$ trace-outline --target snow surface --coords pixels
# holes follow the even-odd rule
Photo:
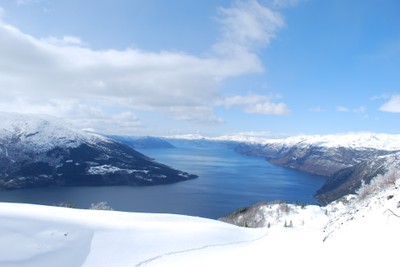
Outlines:
[[[81,130],[76,129],[71,125],[60,119],[48,115],[26,114],[0,112],[0,141],[3,141],[3,145],[7,146],[7,142],[11,141],[15,138],[19,139],[22,145],[40,152],[45,151],[57,146],[62,147],[78,147],[81,143],[95,144],[100,141],[107,142],[111,142],[108,138]]]
[[[390,184],[371,195],[362,199],[356,196],[349,196],[326,207],[308,206],[296,209],[281,217],[268,228],[243,228],[213,220],[180,215],[162,214],[129,213],[112,211],[83,210],[24,204],[0,203],[0,266],[14,267],[29,266],[56,266],[60,267],[87,266],[387,266],[398,266],[398,241],[400,237],[400,188],[400,184],[398,179],[394,184]],[[293,221],[293,227],[284,227],[282,221]]]
[[[166,137],[167,138],[175,139],[196,140],[223,141],[246,142],[244,143],[267,145],[280,146],[309,146],[311,145],[330,148],[338,147],[355,148],[369,148],[382,150],[395,151],[400,150],[400,134],[389,134],[367,133],[348,133],[346,134],[318,135],[305,135],[276,139],[257,136],[245,135],[228,135],[217,137],[205,137],[197,134],[191,135],[178,135]]]

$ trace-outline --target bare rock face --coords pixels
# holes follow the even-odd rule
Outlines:
[[[44,116],[13,114],[9,113],[0,113],[0,189],[10,189],[56,185],[65,186],[137,185],[144,185],[167,184],[196,178],[197,176],[176,170],[156,162],[126,145],[108,138],[74,129],[67,124],[55,118]]]

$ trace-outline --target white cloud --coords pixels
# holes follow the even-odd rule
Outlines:
[[[33,3],[37,4],[38,3],[42,2],[42,0],[16,0],[17,5],[25,5]]]
[[[273,97],[264,95],[249,94],[244,96],[241,95],[231,96],[217,102],[217,105],[224,106],[228,108],[235,106],[239,106],[243,107],[246,113],[251,113],[269,115],[286,115],[290,113],[290,112],[286,104],[281,102],[277,103],[273,103]]]
[[[73,36],[64,36],[60,39],[55,37],[49,37],[42,40],[43,41],[46,43],[49,43],[58,46],[83,46],[84,44],[79,37]]]
[[[380,107],[380,110],[383,111],[388,112],[399,113],[400,111],[400,94],[395,94],[397,95],[392,95],[389,100]]]
[[[358,113],[364,114],[366,112],[366,108],[363,106],[358,107],[353,109],[353,112]]]
[[[260,102],[264,101],[268,101],[272,98],[269,96],[259,95],[253,94],[249,94],[244,96],[240,95],[232,96],[219,101],[218,105],[226,106],[224,107],[229,108],[233,106],[247,106],[254,105]]]
[[[348,112],[351,110],[349,108],[342,106],[337,106],[336,111],[341,112]]]
[[[168,110],[168,114],[177,120],[190,121],[195,121],[210,124],[220,124],[224,122],[223,119],[215,115],[211,106],[180,106],[178,107],[170,107]]]
[[[236,1],[231,8],[220,8],[219,19],[222,29],[222,36],[214,46],[211,54],[202,57],[179,52],[171,52],[165,51],[156,53],[137,49],[113,50],[93,50],[78,37],[74,36],[39,38],[26,34],[14,27],[0,20],[0,108],[17,111],[25,110],[29,112],[57,114],[86,124],[81,126],[96,129],[96,120],[99,124],[97,128],[105,127],[105,122],[124,121],[122,117],[114,118],[115,110],[140,110],[163,113],[178,120],[194,120],[220,124],[223,120],[214,114],[214,102],[220,95],[218,86],[221,80],[236,76],[263,71],[264,67],[257,54],[257,49],[268,45],[279,28],[283,27],[284,21],[280,14],[271,10],[254,0],[248,1]],[[285,113],[287,109],[283,103],[272,103],[269,98],[257,102],[254,107],[244,105],[247,113],[278,114]],[[72,109],[90,109],[85,116],[75,117]],[[139,120],[132,117],[130,127],[140,126]],[[33,1],[22,0],[18,4],[26,4]],[[91,111],[89,102],[97,103]],[[109,127],[117,132],[119,128]]]
[[[389,99],[391,96],[391,94],[385,93],[384,94],[378,95],[376,95],[370,98],[371,100],[376,101],[374,100]]]
[[[74,118],[71,122],[77,126],[84,126],[92,131],[96,132],[100,132],[106,134],[116,134],[115,129],[118,129],[118,134],[126,135],[130,135],[134,133],[142,132],[144,130],[142,124],[135,114],[128,112],[124,112],[115,114],[112,115],[104,114],[96,116],[78,118]]]
[[[297,5],[302,1],[306,1],[304,0],[267,0],[266,2],[272,6],[277,8],[281,8],[292,7]]]
[[[172,107],[203,106],[218,94],[217,86],[219,80],[232,75],[251,72],[255,70],[252,66],[241,67],[239,62],[224,60],[216,58],[199,58],[188,54],[167,52],[155,53],[129,49],[122,51],[113,50],[97,51],[75,45],[81,43],[76,39],[63,39],[59,41],[52,39],[40,40],[28,35],[9,25],[0,24],[0,36],[4,40],[0,45],[0,86],[2,90],[0,94],[5,95],[0,100],[13,99],[30,104],[44,100],[59,104],[62,98],[64,104],[68,104],[70,100],[89,99],[105,99],[110,103],[127,108],[166,112]],[[31,105],[33,109],[38,107]]]
[[[268,115],[285,115],[289,114],[289,110],[286,105],[287,104],[281,103],[264,102],[262,103],[257,103],[256,105],[248,107],[244,110],[248,113],[252,113]]]
[[[350,112],[359,113],[363,114],[366,113],[366,108],[364,106],[360,106],[356,108],[351,109],[351,108],[346,107],[342,106],[337,106],[336,111],[341,112]]]
[[[317,113],[325,111],[321,106],[315,106],[317,107],[313,107],[308,110],[311,112],[316,112]]]
[[[220,8],[220,17],[219,21],[222,27],[222,36],[220,41],[214,46],[215,50],[221,54],[226,54],[230,55],[235,53],[247,55],[251,52],[248,52],[261,46],[268,45],[275,36],[278,29],[282,28],[284,25],[284,20],[280,14],[262,5],[258,1],[252,0],[247,1],[236,1],[232,8]]]

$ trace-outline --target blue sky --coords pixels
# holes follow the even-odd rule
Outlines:
[[[0,110],[7,111],[49,114],[64,118],[82,127],[109,134],[162,135],[197,133],[210,136],[239,133],[260,133],[268,136],[357,132],[361,131],[395,133],[400,133],[400,28],[400,2],[396,0],[354,0],[348,1],[326,0],[245,0],[229,1],[159,0],[77,1],[24,0],[0,1]]]

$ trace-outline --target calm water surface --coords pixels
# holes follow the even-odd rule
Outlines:
[[[19,202],[51,205],[62,202],[72,203],[81,208],[88,208],[90,204],[106,200],[114,210],[144,212],[172,213],[214,218],[225,215],[236,209],[254,204],[260,201],[280,200],[294,202],[317,203],[312,195],[322,185],[326,178],[276,166],[269,163],[263,159],[239,154],[221,144],[211,143],[189,143],[176,141],[174,149],[142,149],[141,152],[155,159],[160,162],[200,176],[193,180],[170,185],[142,187],[127,187],[123,186],[105,187],[90,187],[42,188],[7,191],[0,191],[0,201],[7,202]]]

